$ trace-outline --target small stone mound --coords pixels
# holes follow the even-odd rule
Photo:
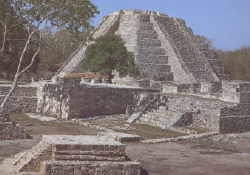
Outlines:
[[[14,122],[12,122],[10,121],[8,113],[2,112],[0,112],[0,140],[6,140],[23,139],[29,139],[32,137],[28,134],[27,134],[24,128],[19,126]]]
[[[86,136],[52,135],[44,135],[40,143],[31,149],[23,153],[18,154],[12,162],[10,168],[12,168],[14,173],[15,172],[24,174],[28,173],[32,174],[49,175],[76,174],[74,175],[97,174],[108,175],[112,174],[131,175],[140,175],[141,170],[140,163],[132,161],[127,157],[125,150],[127,146],[111,138],[103,136]]]
[[[117,141],[122,142],[136,142],[141,140],[142,138],[142,137],[137,135],[131,134],[122,133],[118,132],[102,132],[98,133],[98,135],[103,136],[107,136],[112,138]]]

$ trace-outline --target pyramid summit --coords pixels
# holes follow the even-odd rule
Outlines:
[[[169,17],[170,16],[157,12],[151,11],[129,10],[120,10],[122,11],[115,12],[103,18],[101,22],[90,35],[95,39],[111,31],[122,38],[128,51],[133,52],[135,56],[135,62],[138,67],[141,74],[146,78],[158,81],[172,81],[178,83],[216,82],[223,78],[223,67],[215,57],[210,53],[209,49],[202,47],[197,36],[193,34],[192,30],[186,26],[185,21],[181,19]],[[78,66],[85,57],[85,52],[87,48],[93,41],[82,44],[70,57],[69,57],[57,74],[60,76],[66,73],[79,72]]]

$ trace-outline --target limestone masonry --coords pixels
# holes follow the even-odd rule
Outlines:
[[[220,63],[205,50],[201,46],[197,40],[197,36],[193,34],[191,29],[187,27],[184,21],[180,19],[170,17],[166,15],[150,11],[133,11],[121,10],[110,15],[104,18],[100,25],[96,27],[92,34],[94,39],[105,34],[111,30],[116,34],[121,36],[124,41],[128,51],[133,52],[135,56],[135,61],[142,75],[146,78],[158,81],[173,81],[179,83],[217,82],[223,77],[223,69]],[[86,49],[92,42],[86,42],[77,49],[65,63],[63,67],[59,71],[56,75],[64,75],[65,73],[78,72],[79,63],[85,58],[84,54]]]
[[[135,61],[142,75],[139,80],[132,77],[121,78],[116,75],[112,84],[103,83],[98,76],[93,78],[64,76],[65,74],[79,71],[79,65],[84,58],[86,48],[95,41],[89,40],[81,45],[65,62],[61,69],[56,73],[52,80],[41,81],[19,86],[16,91],[12,96],[8,104],[9,111],[19,111],[33,113],[38,113],[62,119],[68,120],[73,118],[84,119],[96,116],[118,114],[123,114],[127,113],[129,117],[128,122],[131,123],[136,122],[155,126],[165,129],[173,129],[174,127],[189,126],[203,128],[207,130],[225,133],[232,132],[242,132],[250,130],[250,83],[239,81],[227,81],[223,80],[223,69],[219,62],[206,50],[199,43],[197,38],[181,19],[173,18],[166,15],[150,11],[132,11],[122,10],[105,17],[92,33],[89,37],[95,39],[103,35],[108,32],[113,32],[122,37],[128,50],[134,53],[135,57]],[[10,85],[2,84],[0,87],[0,102],[11,87]],[[0,127],[7,131],[9,125],[6,123]]]
[[[93,175],[99,174],[104,175],[140,175],[141,169],[140,163],[129,159],[125,152],[126,146],[110,138],[102,136],[83,136],[61,135],[44,135],[41,141],[31,149],[16,155],[13,159],[5,161],[1,166],[8,166],[4,173],[10,175],[14,174],[47,175],[88,175],[86,174]]]

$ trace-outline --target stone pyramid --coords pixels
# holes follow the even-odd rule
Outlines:
[[[197,40],[191,29],[186,26],[185,22],[181,19],[173,18],[157,12],[147,11],[121,10],[121,11],[113,13],[108,16],[104,17],[100,24],[96,27],[91,36],[95,39],[103,35],[112,30],[115,34],[120,35],[124,41],[128,51],[133,52],[135,56],[135,64],[139,67],[140,73],[146,77],[146,78],[158,81],[172,81],[178,83],[184,83],[215,82],[219,81],[223,76],[223,69],[219,61],[207,54],[208,50],[203,49]],[[78,72],[79,63],[85,58],[85,50],[93,41],[84,43],[68,58],[56,75],[62,76],[66,73]]]

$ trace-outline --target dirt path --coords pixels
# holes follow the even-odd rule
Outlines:
[[[145,169],[148,171],[149,175],[250,175],[250,140],[247,140],[248,144],[244,146],[244,148],[237,149],[225,148],[225,150],[218,148],[199,147],[195,144],[191,143],[169,143],[149,145],[139,144],[135,144],[129,145],[127,151],[130,158],[140,161]],[[240,150],[249,151],[249,152],[240,153]]]

